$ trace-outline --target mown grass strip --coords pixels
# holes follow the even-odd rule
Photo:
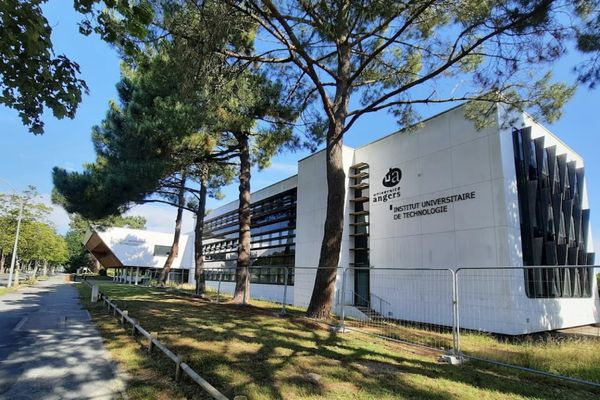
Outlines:
[[[407,398],[440,399],[587,399],[600,397],[600,392],[589,388],[553,380],[523,372],[512,371],[475,362],[458,367],[437,363],[439,352],[418,349],[373,338],[366,340],[364,336],[357,334],[337,335],[326,330],[321,325],[297,316],[279,317],[277,307],[264,307],[258,303],[245,307],[229,304],[218,304],[185,297],[154,289],[125,285],[103,284],[100,288],[151,332],[158,332],[160,340],[176,353],[185,357],[186,363],[204,377],[229,398],[240,394],[252,399],[402,399]]]

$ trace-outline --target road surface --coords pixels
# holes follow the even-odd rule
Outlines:
[[[81,308],[78,302],[78,292],[72,284],[64,284],[62,275],[58,275],[38,285],[0,296],[0,400],[10,400],[91,399],[97,400],[120,398],[124,385],[100,338],[99,334],[93,325],[87,312]]]

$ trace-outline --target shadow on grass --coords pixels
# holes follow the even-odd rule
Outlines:
[[[295,317],[283,318],[275,316],[274,310],[256,307],[209,303],[147,288],[122,285],[102,285],[101,290],[115,300],[148,330],[159,332],[159,339],[177,353],[184,356],[189,365],[229,397],[245,394],[249,399],[340,398],[362,398],[367,399],[402,398],[445,399],[513,398],[578,399],[597,398],[600,393],[589,388],[557,381],[534,375],[505,370],[474,362],[460,367],[439,364],[436,360],[437,355],[430,352],[408,352],[406,348],[376,339],[365,340],[356,334],[334,335],[311,321]]]

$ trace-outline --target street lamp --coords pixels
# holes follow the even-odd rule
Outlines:
[[[12,189],[15,194],[20,200],[19,213],[17,219],[17,226],[15,235],[15,239],[12,252],[11,261],[8,280],[7,287],[12,287],[12,282],[16,260],[17,251],[20,228],[23,212],[24,204],[25,200],[21,199],[13,185],[9,182],[1,178],[0,180],[8,185]]]

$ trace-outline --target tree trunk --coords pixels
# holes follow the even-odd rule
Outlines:
[[[37,276],[37,272],[39,267],[39,261],[35,260],[33,264],[34,264],[33,275],[33,279],[35,280]]]
[[[47,276],[48,274],[48,261],[46,260],[44,260],[43,269],[43,276]]]
[[[345,176],[342,159],[342,142],[340,140],[328,146],[327,151],[327,175],[328,191],[326,215],[318,268],[312,295],[306,315],[313,318],[326,318],[330,315],[335,285],[341,245],[343,228],[345,188]]]
[[[345,173],[343,168],[342,137],[348,110],[350,87],[348,80],[350,73],[350,48],[346,41],[338,45],[338,78],[333,106],[333,116],[330,120],[327,135],[327,151],[326,155],[328,192],[326,213],[326,217],[318,267],[313,290],[307,313],[307,317],[318,318],[326,318],[330,316],[335,288],[343,230],[345,189]]]
[[[250,296],[249,279],[250,253],[251,237],[251,224],[250,203],[251,199],[250,190],[251,168],[249,145],[247,132],[240,132],[235,134],[237,140],[240,148],[239,203],[239,232],[238,255],[236,271],[236,283],[235,290],[232,302],[246,304],[249,300]]]
[[[0,250],[0,272],[3,273],[5,272],[4,267],[5,269],[5,264],[6,256],[4,252],[5,251]]]
[[[162,286],[167,281],[172,264],[178,254],[180,234],[181,234],[182,220],[185,203],[185,190],[186,174],[182,172],[181,179],[181,183],[178,194],[178,205],[175,226],[174,236],[170,252],[161,271],[159,281]]]
[[[196,219],[194,245],[196,292],[197,295],[202,295],[205,290],[204,258],[203,251],[204,219],[205,213],[207,190],[207,179],[206,166],[202,166],[203,172],[202,170],[200,193],[198,207],[196,211]]]

